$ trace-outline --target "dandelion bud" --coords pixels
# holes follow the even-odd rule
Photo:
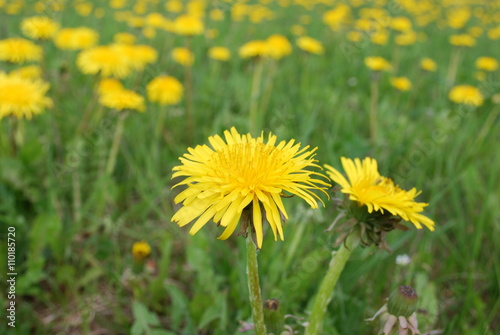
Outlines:
[[[411,316],[415,312],[417,308],[417,301],[418,297],[415,291],[412,287],[408,286],[402,285],[395,291],[390,295],[387,305],[388,311],[391,314],[395,316],[402,316],[407,318]]]
[[[276,299],[269,299],[264,302],[264,318],[266,326],[267,332],[270,334],[279,335],[283,331],[284,325],[284,316],[280,309],[280,302]]]

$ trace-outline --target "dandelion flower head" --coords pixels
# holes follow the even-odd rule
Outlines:
[[[452,88],[449,94],[449,99],[453,102],[460,104],[468,105],[477,107],[483,105],[484,98],[480,90],[474,86],[466,85],[459,85]]]
[[[380,175],[378,171],[377,160],[367,157],[362,161],[358,158],[353,160],[342,157],[341,159],[342,165],[347,176],[347,179],[337,170],[329,165],[325,165],[328,174],[331,179],[341,187],[341,192],[348,195],[350,200],[357,203],[361,207],[366,206],[368,213],[379,212],[383,214],[387,212],[404,220],[412,223],[416,228],[421,229],[423,225],[432,231],[434,230],[434,222],[429,218],[425,216],[421,213],[428,204],[414,201],[414,200],[420,193],[414,188],[409,191],[403,190],[390,179]]]
[[[0,41],[0,61],[7,61],[13,63],[22,63],[28,61],[40,61],[42,57],[42,48],[31,41],[26,39],[13,37],[15,38],[7,38]]]
[[[391,69],[391,65],[385,58],[381,57],[369,57],[365,58],[365,65],[370,69],[373,71],[387,71]]]
[[[22,118],[31,119],[34,115],[42,113],[45,109],[53,106],[53,101],[45,95],[49,88],[49,84],[39,79],[24,78],[15,74],[10,75],[0,72],[0,119],[6,116],[12,115],[17,118]]]
[[[329,184],[315,177],[325,177],[321,174],[306,169],[319,167],[313,157],[316,149],[310,150],[308,146],[302,148],[300,143],[296,144],[294,140],[277,142],[277,137],[269,133],[268,141],[264,143],[264,134],[254,139],[250,134],[240,135],[234,127],[229,131],[224,131],[225,141],[219,135],[208,137],[211,147],[204,145],[188,149],[188,153],[179,159],[182,164],[173,168],[173,177],[186,177],[183,181],[177,183],[174,187],[183,185],[187,188],[174,198],[175,203],[183,203],[181,207],[171,219],[182,227],[196,219],[189,232],[192,235],[196,233],[210,220],[226,228],[219,239],[226,239],[235,231],[243,212],[246,207],[251,216],[251,225],[255,234],[258,248],[261,248],[263,239],[263,222],[268,222],[276,238],[284,239],[282,218],[289,218],[281,198],[286,194],[296,195],[305,200],[313,209],[318,207],[317,200],[321,200],[312,190],[325,191]]]
[[[324,49],[323,46],[320,41],[317,40],[313,38],[307,36],[303,36],[297,39],[297,46],[304,51],[308,52],[309,53],[320,55],[324,53]]]
[[[53,37],[57,31],[60,27],[59,23],[58,23],[47,17],[43,16],[34,16],[36,17],[25,18],[21,23],[21,29],[24,35],[31,38],[35,39],[46,40]]]
[[[171,76],[158,76],[149,82],[146,88],[147,92],[148,99],[152,102],[156,102],[162,105],[173,105],[178,103],[181,101],[183,93],[183,86],[180,81],[175,78]]]

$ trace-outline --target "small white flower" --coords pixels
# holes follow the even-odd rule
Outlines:
[[[411,258],[406,254],[401,254],[403,255],[398,255],[396,258],[396,264],[402,266],[406,266],[410,264],[411,262]]]

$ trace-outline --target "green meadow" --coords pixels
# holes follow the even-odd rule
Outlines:
[[[27,1],[16,11],[9,6],[19,1],[0,2],[0,39],[23,36],[19,25],[27,16],[46,15],[64,27],[86,26],[99,32],[99,45],[112,44],[115,33],[128,32],[138,37],[136,43],[152,46],[159,53],[156,61],[120,80],[124,86],[146,98],[145,112],[114,110],[101,105],[95,90],[101,76],[82,74],[75,61],[80,51],[59,50],[52,41],[34,41],[43,48],[42,79],[51,85],[47,93],[54,105],[30,120],[7,115],[0,119],[0,212],[1,232],[0,267],[2,281],[0,334],[254,334],[239,329],[252,321],[246,278],[245,239],[235,233],[228,240],[217,240],[223,229],[211,221],[193,236],[170,220],[181,205],[173,202],[181,188],[173,188],[172,169],[191,146],[209,144],[207,138],[235,127],[242,134],[275,134],[279,140],[293,140],[317,149],[315,160],[343,171],[339,158],[376,158],[381,175],[391,178],[402,188],[422,190],[417,200],[429,204],[423,213],[435,221],[435,232],[406,223],[407,231],[389,231],[386,237],[391,253],[373,246],[355,249],[339,280],[324,319],[323,334],[379,334],[380,321],[366,322],[386,301],[391,292],[400,285],[411,285],[419,295],[417,315],[421,332],[440,330],[442,334],[500,334],[500,198],[499,149],[500,75],[497,69],[479,76],[475,60],[486,55],[500,60],[500,44],[487,33],[499,24],[499,2],[464,1],[459,4],[472,14],[460,28],[449,27],[446,13],[454,7],[444,0],[427,2],[441,11],[425,27],[416,23],[423,14],[407,6],[410,1],[345,1],[352,15],[342,28],[333,30],[323,20],[324,13],[337,7],[340,1],[265,1],[202,1],[204,32],[189,38],[157,27],[154,36],[145,37],[143,26],[131,27],[127,20],[116,20],[116,12],[143,19],[152,12],[172,21],[190,7],[183,1],[181,13],[166,10],[166,1],[129,1],[120,9],[111,8],[112,2],[65,1],[55,6],[49,1]],[[284,224],[284,241],[275,241],[269,225],[264,225],[264,243],[258,255],[262,299],[279,299],[288,329],[301,334],[337,242],[338,233],[327,230],[339,213],[333,201],[318,192],[325,205],[313,210],[299,197],[283,199],[290,218]],[[384,8],[387,18],[408,17],[419,39],[409,45],[395,44],[396,31],[372,18],[389,35],[385,46],[371,42],[372,30],[362,31],[355,26],[363,8]],[[182,102],[166,107],[147,101],[146,84],[161,74],[173,76],[185,86]],[[240,47],[251,40],[264,40],[275,33],[285,36],[292,45],[292,53],[279,59],[263,57],[243,58],[238,55]],[[5,311],[8,307],[8,237],[9,227],[15,227],[15,329],[9,326]],[[484,99],[480,106],[451,102],[448,95],[455,85],[472,85],[480,90]],[[304,34],[320,41],[325,50],[320,56],[299,49],[291,26],[303,26]],[[265,6],[273,15],[253,23],[249,14],[235,20],[235,6]],[[455,47],[448,42],[452,34],[466,34],[472,26],[483,29],[472,47]],[[118,122],[127,113],[113,171],[107,174],[106,168]],[[172,59],[171,49],[188,45],[196,58],[191,68],[180,65]],[[370,138],[369,112],[373,106],[373,76],[377,76],[377,137]],[[365,64],[365,57],[382,56],[392,64],[392,71],[371,71]],[[229,61],[216,61],[207,56],[212,46],[225,46],[232,52]],[[142,240],[151,246],[151,254],[139,262],[132,255],[132,246]],[[391,77],[407,77],[413,86],[406,92],[391,86]],[[436,71],[422,71],[420,61],[427,56],[437,63]],[[0,70],[7,73],[25,65],[0,60]],[[251,105],[257,110],[256,132],[248,122]],[[225,14],[222,21],[212,20],[209,13],[216,8]],[[348,31],[360,31],[361,39],[355,42],[347,38]],[[489,23],[475,14],[479,9],[493,17]],[[396,264],[397,256],[409,255],[409,264]],[[90,4],[91,13],[82,16],[81,3]],[[458,58],[455,76],[450,78],[454,57]],[[255,70],[261,65],[263,75],[256,81]],[[329,189],[330,198],[341,196]],[[136,9],[139,2],[146,11]]]

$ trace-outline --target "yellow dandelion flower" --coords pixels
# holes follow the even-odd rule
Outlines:
[[[323,14],[323,22],[329,26],[331,30],[337,31],[341,29],[347,22],[349,20],[351,9],[348,5],[344,4],[339,4],[337,7],[328,11]]]
[[[96,74],[100,73],[101,76],[106,77],[110,77],[125,78],[131,73],[132,69],[130,58],[123,55],[123,48],[119,48],[115,44],[110,46],[100,46],[85,50],[80,52],[77,57],[77,65],[81,72],[85,74]]]
[[[159,76],[150,81],[146,87],[148,99],[152,102],[156,102],[162,105],[173,105],[178,103],[181,101],[183,93],[183,87],[181,83],[175,78],[171,76]]]
[[[42,48],[30,41],[22,38],[8,38],[6,39],[0,40],[0,61],[8,61],[14,63],[22,63],[28,61],[37,61],[41,60],[42,56]]]
[[[492,28],[488,30],[487,34],[489,39],[494,40],[500,39],[500,26],[497,27],[493,28]]]
[[[120,90],[124,89],[123,85],[118,79],[114,78],[104,78],[99,81],[97,88],[97,91],[99,95],[107,94],[108,93],[112,91]]]
[[[300,37],[297,41],[297,46],[301,49],[307,52],[314,54],[321,55],[324,53],[324,49],[322,43],[319,41],[313,38],[306,36],[302,36],[304,37]]]
[[[216,21],[222,21],[224,18],[224,13],[222,10],[218,9],[214,9],[210,11],[209,15],[211,20]]]
[[[495,58],[489,57],[481,57],[477,59],[475,64],[477,69],[487,71],[496,71],[498,68],[498,62]]]
[[[81,3],[77,3],[74,7],[78,14],[84,17],[86,17],[90,15],[93,9],[93,4],[92,4],[88,2],[82,2]]]
[[[476,41],[474,37],[470,35],[466,34],[463,34],[459,35],[452,35],[449,40],[452,45],[456,46],[467,47],[471,47],[475,45]]]
[[[388,42],[389,36],[388,32],[384,30],[381,30],[371,35],[370,38],[371,42],[378,45],[386,45]]]
[[[454,87],[453,87],[449,94],[449,99],[453,102],[459,104],[463,104],[477,107],[482,105],[484,100],[483,96],[480,91],[480,90],[475,87],[468,85],[459,85]]]
[[[15,75],[10,75],[0,72],[0,119],[6,116],[12,115],[17,118],[21,119],[22,118],[31,119],[34,115],[42,113],[47,108],[49,108],[53,106],[52,100],[45,95],[49,88],[49,84],[39,79],[30,79]]]
[[[406,17],[395,17],[391,19],[390,24],[391,28],[394,30],[401,32],[406,32],[411,30],[412,28],[412,24],[410,20]]]
[[[34,79],[41,78],[42,74],[42,70],[40,66],[38,65],[30,65],[22,67],[21,67],[17,69],[10,71],[9,75],[12,75],[19,76],[26,79]]]
[[[391,69],[391,65],[387,60],[382,57],[369,57],[365,58],[365,65],[370,69],[373,71],[388,71]]]
[[[148,64],[154,63],[158,57],[158,52],[152,47],[148,45],[130,45],[118,44],[113,46],[116,50],[118,54],[122,55],[122,57],[127,58],[131,65],[135,70],[141,70]]]
[[[99,35],[95,30],[85,27],[78,27],[76,28],[64,28],[58,31],[54,39],[55,46],[62,50],[80,50],[89,48],[94,46],[98,43]]]
[[[172,56],[175,62],[187,67],[192,66],[194,62],[194,55],[189,49],[181,47],[177,47],[179,48],[174,48],[172,51]]]
[[[437,65],[435,61],[429,58],[424,58],[423,60],[422,58],[420,65],[421,69],[426,70],[424,71],[435,72],[437,69]]]
[[[353,161],[342,156],[341,160],[343,168],[347,176],[347,180],[337,169],[325,164],[328,176],[341,187],[341,192],[348,195],[350,200],[357,203],[359,207],[366,206],[368,213],[378,212],[382,214],[386,211],[392,215],[414,224],[416,228],[421,229],[423,225],[433,232],[435,223],[429,218],[421,214],[428,203],[415,202],[415,198],[421,193],[414,188],[409,191],[403,190],[390,179],[382,176],[379,174],[376,160],[368,157],[361,161],[358,157]]]
[[[282,35],[276,34],[270,36],[266,41],[267,46],[266,51],[266,55],[274,59],[279,59],[292,53],[292,47],[290,43],[287,38]]]
[[[34,16],[36,17],[25,18],[21,23],[21,29],[24,35],[31,38],[45,40],[50,38],[54,36],[57,31],[60,27],[59,23],[58,23],[47,17],[41,16]]]
[[[169,12],[173,13],[177,13],[181,12],[183,8],[183,4],[182,1],[178,0],[170,0],[165,3],[165,9]]]
[[[135,242],[132,247],[132,254],[135,260],[141,260],[145,258],[150,255],[151,251],[151,247],[148,243],[144,241],[139,241],[141,242]]]
[[[151,13],[146,16],[145,21],[146,25],[150,26],[154,28],[159,28],[163,27],[165,18],[162,14],[158,13]]]
[[[395,39],[395,43],[398,45],[407,46],[405,45],[410,45],[414,44],[417,40],[417,33],[414,31],[407,31],[403,33],[396,36]]]
[[[255,233],[258,248],[262,248],[263,234],[263,222],[268,222],[274,234],[275,240],[279,237],[283,240],[282,216],[285,220],[288,216],[281,198],[286,193],[296,195],[304,200],[313,208],[317,208],[319,197],[311,191],[318,190],[324,192],[329,184],[313,177],[324,175],[305,169],[318,166],[313,158],[316,149],[309,150],[309,146],[302,148],[292,140],[288,142],[282,141],[276,145],[277,137],[269,133],[268,141],[264,144],[264,134],[254,139],[250,134],[240,135],[234,127],[229,131],[224,131],[225,141],[219,135],[208,137],[212,148],[206,145],[188,149],[189,153],[180,158],[182,164],[173,168],[173,177],[187,177],[173,187],[185,185],[186,189],[176,196],[174,201],[183,205],[171,219],[182,227],[197,219],[189,231],[192,236],[197,232],[210,220],[226,228],[219,239],[227,239],[235,230],[245,207],[252,216],[252,228]]]
[[[209,49],[209,57],[212,59],[220,61],[227,61],[231,58],[231,53],[229,49],[225,47],[213,47]]]
[[[121,44],[125,44],[130,45],[134,44],[136,40],[136,36],[130,33],[124,32],[119,33],[115,34],[113,38],[114,42]]]
[[[411,89],[412,85],[410,81],[407,77],[393,77],[395,78],[391,78],[391,85],[400,91],[407,91]]]
[[[241,58],[245,58],[262,57],[266,55],[267,53],[267,45],[266,41],[260,40],[255,40],[245,43],[239,50],[239,54]]]
[[[191,15],[182,15],[178,17],[174,20],[175,29],[175,33],[181,35],[188,36],[199,35],[203,33],[204,27],[203,23],[198,17]]]
[[[125,89],[119,90],[113,90],[109,91],[105,94],[102,94],[99,98],[99,103],[104,106],[113,109],[120,111],[125,110],[135,110],[140,112],[144,112],[145,108],[144,102],[144,98],[140,95],[133,91]]]

